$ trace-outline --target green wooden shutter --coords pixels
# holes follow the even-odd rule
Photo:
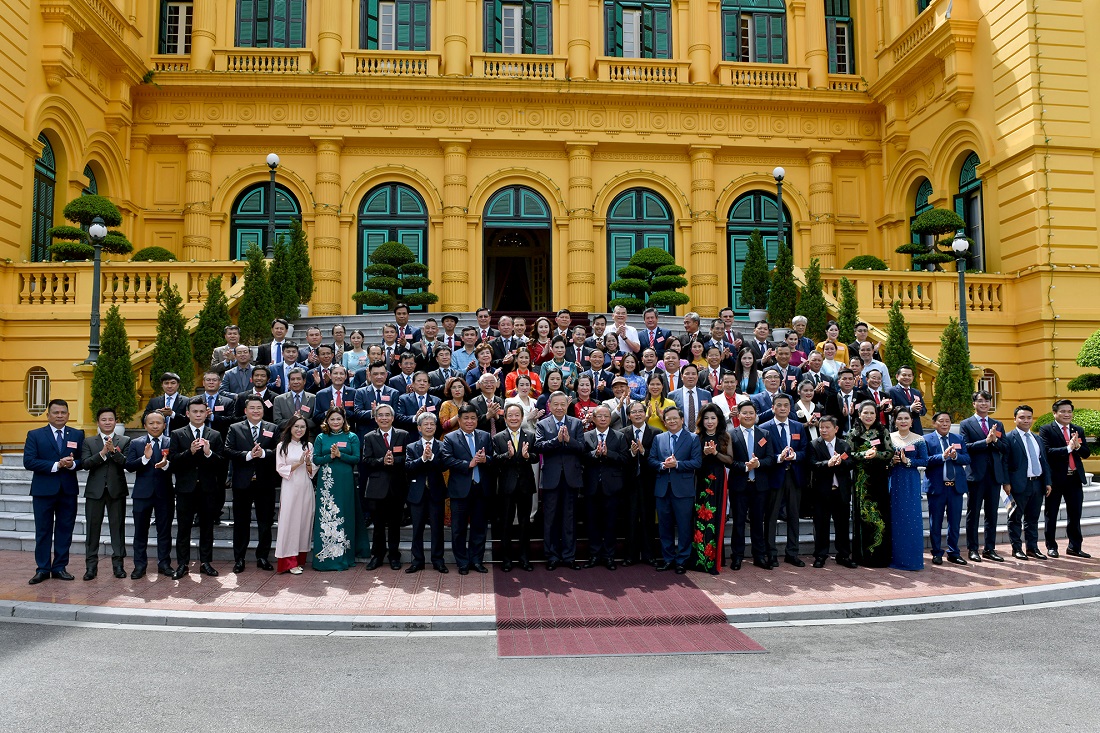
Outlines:
[[[533,53],[534,41],[534,6],[535,4],[533,0],[523,0],[522,5],[521,30],[521,47],[522,53],[527,54]]]
[[[829,58],[829,73],[833,74],[837,73],[838,66],[837,59],[837,38],[836,34],[837,22],[835,18],[827,17],[826,21],[827,31],[827,43]]]
[[[255,40],[255,24],[256,0],[239,0],[237,16],[237,46],[242,48],[253,47]],[[167,31],[166,7],[162,26],[165,36]]]
[[[778,14],[772,14],[769,16],[770,28],[769,37],[770,43],[769,56],[772,63],[786,63],[785,24],[785,16]]]
[[[403,51],[411,50],[411,32],[412,10],[411,2],[398,0],[395,4],[395,49]]]
[[[365,49],[378,50],[379,20],[379,0],[363,0],[361,7],[361,26],[360,30],[361,36],[360,47]]]
[[[548,55],[552,53],[552,4],[548,2],[534,2],[533,6],[534,16],[534,48],[532,52],[536,54]]]
[[[271,41],[271,4],[273,0],[255,0],[256,11],[253,25],[254,31],[254,47],[261,48],[265,48],[270,47]]]
[[[723,10],[721,17],[722,27],[723,59],[729,61],[733,61],[737,60],[737,56],[739,44],[739,13],[735,10]]]
[[[271,0],[273,5],[272,9],[271,34],[270,47],[275,48],[283,48],[287,47],[288,0]]]
[[[636,251],[634,235],[629,233],[612,233],[611,238],[609,272],[609,283],[618,279],[618,271],[628,265],[630,259]],[[611,292],[611,298],[623,297],[627,293]]]
[[[159,41],[158,44],[158,53],[163,54],[167,53],[166,40],[167,40],[168,26],[167,0],[161,0],[160,5]]]
[[[643,4],[642,9],[643,41],[643,57],[650,58],[666,59],[671,57],[670,20],[670,8],[666,6],[658,6]]]
[[[622,57],[622,47],[623,27],[622,15],[623,9],[621,3],[611,1],[605,3],[605,51],[607,56],[616,57]]]
[[[501,0],[485,0],[483,7],[484,29],[484,49],[486,53],[500,53],[502,49],[502,21],[503,13]]]
[[[655,30],[654,7],[650,5],[643,5],[641,9],[641,18],[642,34],[641,45],[642,47],[641,58],[656,58],[655,53]]]
[[[759,63],[785,63],[784,17],[778,14],[766,13],[757,13],[753,15],[755,51],[756,55],[755,61]]]
[[[290,0],[288,16],[287,41],[286,47],[291,48],[304,48],[305,22],[305,0]]]
[[[412,37],[409,48],[414,51],[427,51],[431,46],[431,35],[432,7],[428,0],[412,0]]]

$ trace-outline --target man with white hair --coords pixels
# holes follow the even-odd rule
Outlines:
[[[625,353],[628,352],[637,353],[640,349],[640,344],[637,329],[627,324],[627,311],[625,306],[617,305],[613,310],[613,324],[608,328],[618,336],[619,344],[619,350]]]

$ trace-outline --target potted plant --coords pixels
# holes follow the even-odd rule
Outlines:
[[[758,228],[751,233],[748,242],[748,249],[745,262],[741,275],[741,302],[749,308],[749,320],[753,322],[767,319],[768,314],[769,278],[766,253],[762,236]]]

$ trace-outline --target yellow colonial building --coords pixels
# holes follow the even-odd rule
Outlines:
[[[381,241],[402,240],[428,265],[441,310],[606,309],[613,274],[640,246],[664,246],[686,268],[692,309],[708,317],[737,299],[747,233],[762,228],[773,257],[778,230],[773,167],[785,168],[784,203],[796,264],[839,268],[858,253],[882,257],[889,272],[854,272],[863,318],[882,327],[891,301],[901,299],[921,354],[935,358],[941,327],[959,308],[954,273],[919,272],[894,248],[911,239],[910,220],[929,206],[951,207],[963,215],[977,252],[965,297],[973,355],[999,394],[1002,415],[1021,398],[1044,406],[1075,373],[1076,345],[1097,326],[1100,261],[1097,245],[1100,83],[1100,59],[1086,42],[1100,27],[1100,0],[294,0],[0,0],[0,158],[0,324],[1,444],[21,443],[24,429],[38,422],[45,395],[82,400],[87,371],[73,366],[85,353],[92,284],[91,263],[48,263],[46,229],[62,222],[65,202],[88,191],[106,195],[123,211],[122,230],[138,248],[157,245],[174,252],[179,263],[105,262],[101,284],[106,305],[121,304],[140,368],[147,370],[159,287],[179,284],[189,315],[198,312],[208,277],[225,272],[234,283],[246,245],[265,242],[272,206],[278,231],[299,217],[308,233],[317,286],[311,311],[320,316],[355,312],[365,258]],[[279,155],[274,201],[270,200],[268,153]],[[827,295],[835,298],[840,272],[825,271]],[[936,364],[922,359],[922,378],[934,379]]]

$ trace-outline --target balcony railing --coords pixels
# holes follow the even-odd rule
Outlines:
[[[541,55],[485,54],[474,54],[472,58],[473,66],[473,77],[481,78],[527,80],[565,79],[565,57]]]
[[[270,48],[235,48],[214,50],[214,71],[269,74],[286,74],[311,73],[313,64],[313,54],[311,49],[305,48],[286,49]]]
[[[822,272],[824,291],[829,298],[840,300],[840,279],[847,276],[856,286],[857,298],[862,307],[869,307],[878,311],[888,311],[895,300],[900,302],[900,306],[908,318],[918,314],[947,317],[958,314],[958,283],[956,273],[875,271],[847,273],[835,270]],[[989,314],[993,323],[1005,310],[1006,278],[1000,275],[968,274],[966,278],[966,295],[968,312],[971,316]]]
[[[687,83],[690,62],[664,59],[628,59],[613,57],[598,57],[597,62],[597,76],[600,81],[656,83]]]
[[[157,73],[186,72],[190,70],[190,58],[188,55],[172,54],[160,54],[151,57],[151,62],[152,70]]]
[[[808,68],[783,64],[763,64],[723,61],[718,64],[719,83],[728,86],[759,88],[774,88],[789,89],[804,88],[808,86]]]
[[[866,80],[861,77],[849,74],[830,74],[828,78],[830,91],[847,92],[866,92],[868,86]]]
[[[434,77],[439,75],[441,55],[434,53],[420,52],[356,50],[344,53],[344,73],[351,75],[411,77]]]

